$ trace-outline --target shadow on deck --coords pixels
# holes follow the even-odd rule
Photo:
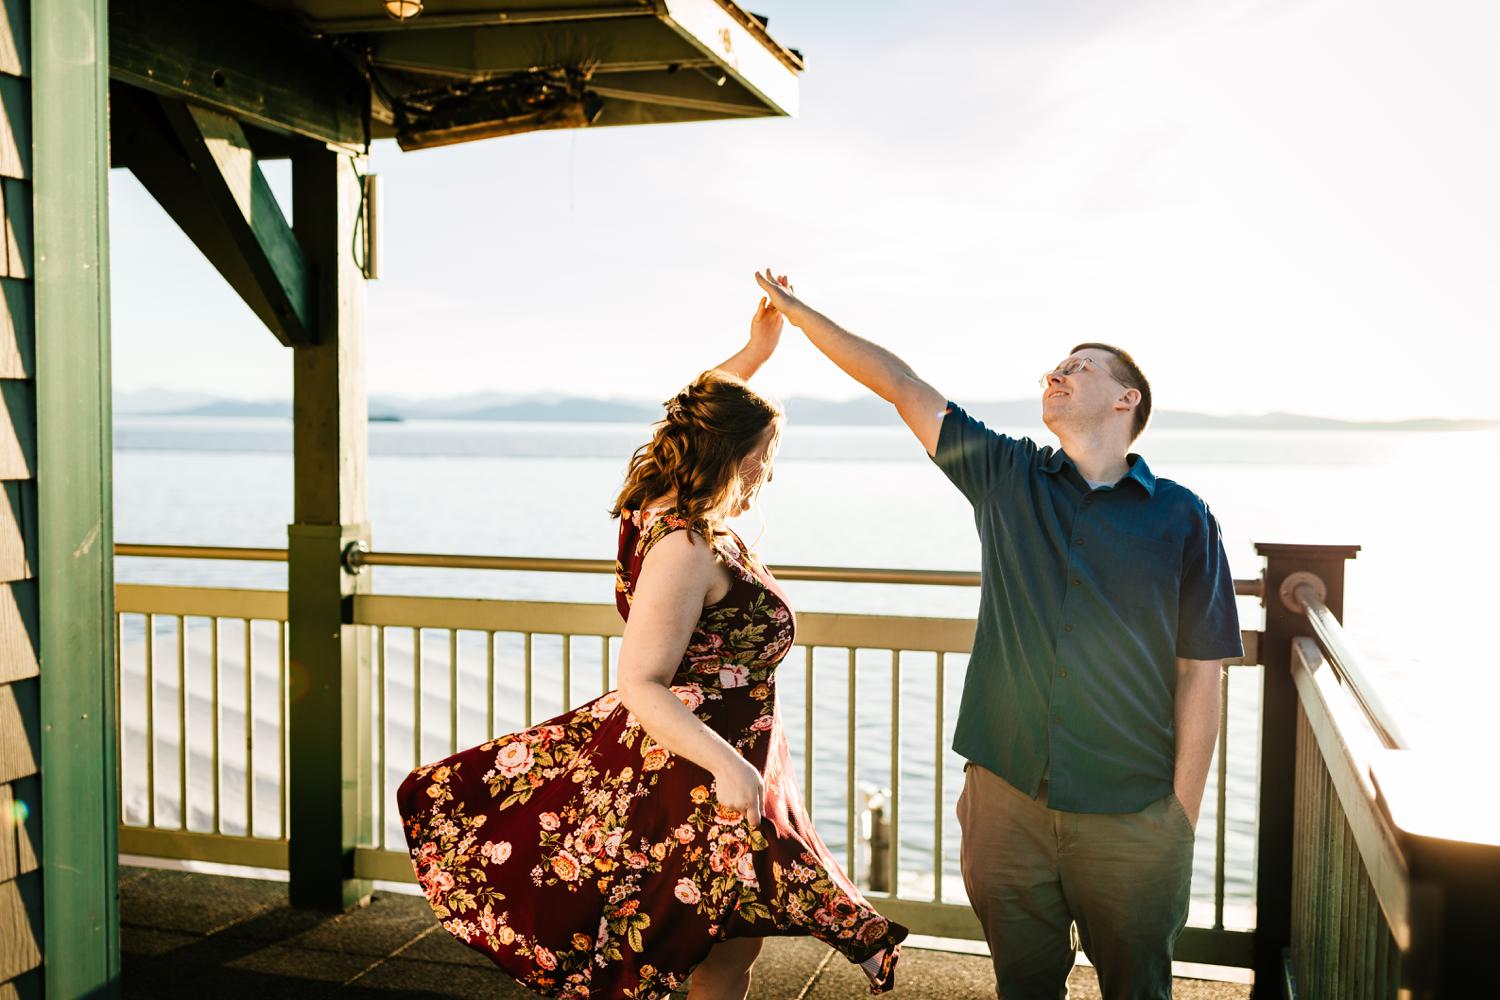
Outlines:
[[[158,1000],[211,996],[219,1000],[328,997],[531,998],[535,996],[440,928],[422,897],[377,891],[370,906],[339,916],[289,909],[284,883],[122,865],[120,879],[124,997]],[[829,1000],[869,996],[861,974],[822,944],[810,938],[770,939],[755,972],[752,1000]],[[994,997],[993,978],[987,958],[907,948],[893,997],[975,1000]],[[1236,1000],[1250,995],[1248,986],[1179,978],[1173,995],[1186,1000]],[[1100,996],[1092,969],[1080,965],[1069,979],[1072,995],[1083,1000]]]

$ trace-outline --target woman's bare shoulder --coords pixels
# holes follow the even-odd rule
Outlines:
[[[642,563],[643,570],[660,568],[672,572],[711,572],[715,557],[712,546],[697,532],[689,528],[684,530],[674,530],[664,535],[651,546]]]

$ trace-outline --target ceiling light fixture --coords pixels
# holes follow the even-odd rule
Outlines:
[[[403,22],[413,19],[423,12],[423,0],[384,0],[384,5],[386,12],[392,19]]]

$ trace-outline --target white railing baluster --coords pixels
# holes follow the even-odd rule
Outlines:
[[[221,713],[219,633],[220,619],[216,616],[209,618],[210,626],[210,642],[209,663],[211,674],[211,696],[212,718],[211,734],[212,748],[211,754],[212,766],[212,813],[211,832],[222,835],[221,794]]]
[[[889,865],[889,892],[899,895],[899,862],[900,828],[899,818],[901,743],[900,720],[901,688],[901,650],[891,650],[891,737],[889,823],[888,861]]]
[[[244,618],[244,737],[245,759],[244,776],[246,813],[245,824],[245,837],[254,837],[254,780],[255,774],[254,759],[253,670],[253,639],[251,618]]]
[[[934,806],[933,867],[934,883],[933,902],[940,905],[943,901],[944,861],[943,841],[944,748],[945,653],[939,650],[936,654],[934,696],[935,711],[934,734]]]
[[[154,642],[155,616],[148,613],[145,617],[146,632],[145,636],[146,712],[147,812],[147,827],[155,827],[155,752],[156,734],[154,707],[155,699]]]

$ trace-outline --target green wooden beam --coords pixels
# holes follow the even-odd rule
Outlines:
[[[351,158],[326,149],[309,149],[293,157],[294,225],[319,275],[316,343],[293,350],[294,474],[294,519],[288,533],[288,605],[290,661],[289,768],[290,823],[288,853],[290,902],[295,906],[338,912],[361,903],[371,893],[370,881],[354,878],[354,849],[369,839],[373,825],[368,804],[372,783],[370,728],[370,630],[346,624],[345,608],[355,593],[369,592],[370,574],[352,576],[343,569],[344,546],[370,538],[366,514],[367,403],[365,385],[365,284],[351,246],[360,205],[358,172]]]
[[[48,997],[116,997],[120,989],[114,673],[108,245],[107,70],[108,43],[106,0],[51,0],[32,5],[33,204],[38,498],[38,580],[41,740],[43,938],[45,990]]]
[[[369,86],[355,58],[273,11],[237,0],[110,0],[110,70],[112,78],[166,97],[185,99],[261,127],[347,147],[363,148],[368,144]]]
[[[310,343],[315,322],[315,282],[300,245],[258,165],[244,130],[234,118],[172,99],[158,98],[134,88],[116,85],[112,88],[114,155],[119,164],[128,167],[275,336],[286,346]]]
[[[235,119],[221,113],[164,98],[162,108],[195,172],[199,175],[211,206],[227,219],[232,236],[289,335],[285,342],[304,343],[313,324],[314,283],[301,248],[256,159],[243,129]]]

